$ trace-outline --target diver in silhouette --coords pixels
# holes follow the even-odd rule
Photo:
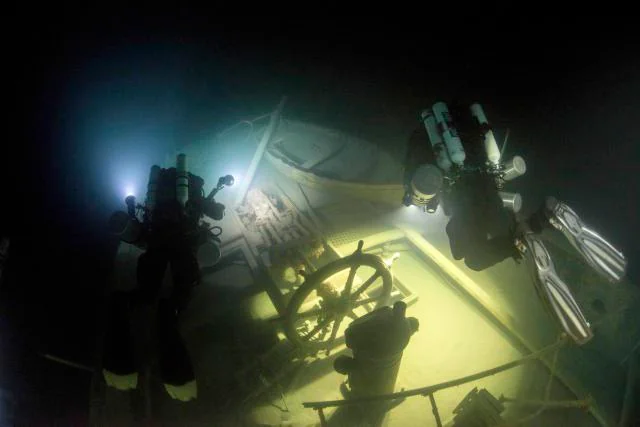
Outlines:
[[[453,259],[464,260],[466,266],[476,271],[484,270],[508,258],[520,259],[525,258],[531,268],[539,294],[561,327],[576,343],[583,344],[592,338],[591,328],[567,286],[557,274],[551,257],[539,235],[545,228],[560,230],[594,270],[611,282],[621,281],[625,273],[627,262],[624,255],[597,233],[589,228],[570,207],[552,197],[548,197],[539,209],[527,218],[521,213],[522,199],[519,194],[502,191],[506,184],[525,173],[526,166],[522,157],[516,156],[507,162],[502,161],[502,153],[498,147],[491,127],[480,104],[473,104],[469,107],[456,104],[451,109],[441,101],[421,113],[422,125],[411,135],[405,161],[404,187],[405,191],[403,202],[406,206],[415,205],[432,214],[440,206],[449,219],[446,229]]]
[[[133,196],[126,197],[127,211],[115,211],[110,218],[110,230],[126,243],[134,245],[144,250],[137,260],[137,287],[131,292],[115,292],[111,298],[108,329],[106,338],[103,365],[103,373],[108,384],[121,389],[131,389],[137,387],[137,373],[132,334],[129,327],[131,310],[142,307],[149,307],[157,302],[156,329],[157,353],[160,371],[166,390],[172,397],[182,400],[194,399],[197,393],[195,377],[188,353],[178,330],[178,318],[187,305],[192,289],[200,282],[200,271],[197,259],[197,250],[203,243],[212,242],[219,248],[220,227],[211,227],[201,219],[205,216],[219,221],[224,217],[225,206],[213,199],[217,192],[226,186],[233,185],[233,177],[229,175],[220,178],[217,186],[205,197],[203,179],[186,171],[186,157],[182,154],[177,157],[176,168],[163,169],[155,165],[151,168],[145,205],[137,205]],[[171,289],[167,296],[162,293],[162,285],[167,270],[171,271]],[[215,261],[220,260],[219,250]]]

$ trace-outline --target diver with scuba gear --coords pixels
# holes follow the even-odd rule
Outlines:
[[[189,400],[197,395],[195,377],[188,353],[178,330],[178,318],[188,303],[192,290],[200,281],[200,270],[197,258],[197,250],[203,243],[212,242],[218,250],[215,262],[220,259],[219,243],[220,227],[212,227],[203,220],[205,216],[215,220],[222,220],[226,206],[215,201],[215,195],[226,186],[233,185],[234,180],[231,174],[220,178],[215,188],[206,197],[204,193],[204,179],[188,172],[185,155],[177,155],[176,167],[163,169],[156,165],[152,166],[149,176],[147,193],[144,205],[137,204],[133,195],[126,198],[127,211],[114,211],[109,221],[109,228],[122,242],[137,246],[144,251],[137,259],[136,288],[129,292],[115,292],[111,298],[109,321],[103,365],[103,372],[108,385],[122,389],[137,388],[137,371],[129,322],[131,310],[142,307],[150,307],[157,301],[156,325],[157,351],[161,376],[168,392],[176,399]],[[163,280],[167,271],[171,271],[172,286],[168,296],[161,293]]]
[[[520,194],[503,191],[505,184],[527,172],[525,162],[519,155],[504,163],[494,134],[481,105],[476,103],[468,107],[456,105],[451,109],[441,101],[421,113],[422,126],[413,133],[409,141],[405,164],[403,205],[417,206],[432,214],[440,206],[449,219],[446,229],[453,258],[464,261],[467,266],[476,271],[484,270],[508,258],[520,259],[525,258],[530,266],[538,293],[562,329],[578,344],[585,344],[593,335],[591,329],[569,289],[556,272],[553,261],[539,234],[546,228],[559,230],[592,268],[610,282],[618,282],[624,277],[627,263],[625,256],[597,233],[589,228],[569,206],[550,196],[532,216],[524,217],[521,212],[522,200]]]

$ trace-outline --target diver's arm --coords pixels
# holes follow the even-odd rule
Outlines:
[[[231,175],[225,175],[227,176],[220,177],[217,184],[203,201],[203,213],[207,216],[215,220],[220,220],[224,217],[225,211],[225,206],[221,203],[216,202],[214,198],[217,193],[222,189],[227,186],[232,186],[235,182],[235,178]]]

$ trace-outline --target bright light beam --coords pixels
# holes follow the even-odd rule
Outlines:
[[[234,182],[233,186],[236,187],[241,183],[242,179],[241,175],[238,173],[233,173],[231,174],[234,178]]]
[[[124,192],[125,197],[132,196],[136,195],[135,194],[134,187],[130,185],[129,185],[125,187]]]

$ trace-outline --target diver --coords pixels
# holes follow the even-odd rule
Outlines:
[[[511,231],[515,226],[513,219],[504,207],[495,186],[494,180],[488,175],[475,173],[460,174],[456,182],[456,191],[444,191],[451,178],[443,173],[451,168],[452,164],[443,141],[432,147],[425,125],[421,123],[410,136],[405,158],[403,182],[405,191],[403,203],[407,206],[415,205],[433,214],[440,205],[449,219],[446,229],[453,258],[457,260],[464,260],[466,266],[475,271],[481,271],[518,254],[511,240]],[[462,122],[457,129],[459,135],[464,135],[464,141],[473,141],[472,148],[477,147],[477,137],[470,122]],[[465,149],[465,159],[476,158],[480,155],[477,150]],[[451,109],[455,112],[462,110],[459,103]]]
[[[144,307],[152,307],[157,301],[155,327],[160,373],[167,392],[174,398],[187,401],[197,396],[195,377],[187,350],[178,330],[178,319],[188,302],[193,288],[200,282],[200,271],[197,259],[197,250],[203,243],[210,242],[220,243],[218,236],[222,230],[218,226],[210,227],[203,217],[220,220],[224,217],[225,206],[213,199],[217,192],[226,186],[233,185],[234,178],[230,175],[220,178],[216,187],[205,197],[203,179],[187,171],[185,154],[179,154],[177,160],[176,167],[164,169],[154,164],[150,171],[146,201],[144,205],[137,205],[133,196],[126,197],[127,211],[114,211],[109,221],[110,230],[126,243],[134,245],[144,250],[137,260],[136,288],[129,292],[115,292],[111,297],[108,328],[105,343],[103,374],[108,385],[122,389],[131,389],[137,387],[137,372],[132,333],[130,327],[130,311]],[[162,294],[163,279],[170,270],[172,286],[169,293]]]
[[[525,258],[531,268],[538,293],[562,328],[576,343],[583,344],[590,340],[593,334],[570,290],[557,274],[551,257],[539,235],[545,229],[554,229],[561,232],[594,270],[611,282],[619,282],[625,274],[627,262],[624,255],[597,233],[589,228],[570,207],[552,197],[548,197],[539,209],[527,218],[521,213],[522,201],[520,194],[503,191],[506,184],[526,172],[526,165],[519,155],[504,163],[493,132],[480,103],[474,103],[469,107],[457,104],[450,109],[444,102],[438,102],[421,113],[421,125],[410,137],[405,163],[403,204],[417,206],[432,214],[440,207],[449,219],[446,229],[452,256],[456,260],[464,260],[466,266],[475,271],[482,271],[510,257],[518,261]]]
[[[489,175],[472,172],[459,174],[455,183],[456,191],[445,191],[452,177],[445,174],[453,165],[443,139],[436,139],[437,143],[432,145],[425,125],[421,122],[410,136],[405,157],[403,182],[405,191],[403,202],[406,206],[416,205],[433,214],[440,205],[449,219],[446,229],[453,258],[457,260],[464,260],[466,266],[475,271],[480,271],[490,267],[508,258],[515,258],[519,256],[511,237],[515,224],[514,219],[505,208],[495,187],[494,179]],[[481,154],[476,147],[482,146],[479,133],[469,121],[459,120],[455,129],[460,139],[470,142],[469,147],[465,146],[464,157],[467,161],[480,158]],[[457,102],[450,109],[462,117],[463,105]],[[438,133],[434,132],[434,138],[438,138]]]

